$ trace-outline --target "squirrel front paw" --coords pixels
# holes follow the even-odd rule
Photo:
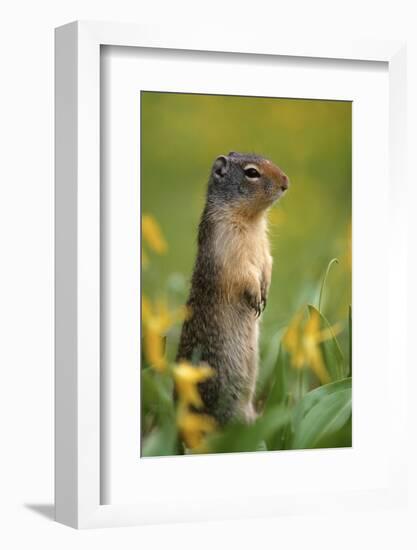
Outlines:
[[[268,286],[265,280],[263,279],[262,278],[261,285],[261,299],[262,313],[265,309],[267,304],[267,300]]]
[[[248,304],[254,311],[257,318],[260,317],[261,314],[264,308],[263,303],[264,305],[264,301],[262,297],[261,292],[257,293],[254,293],[248,290],[246,290],[244,294],[246,300]]]

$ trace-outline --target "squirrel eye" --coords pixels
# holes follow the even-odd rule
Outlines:
[[[246,177],[253,179],[259,178],[260,176],[260,174],[255,168],[251,167],[244,170]]]

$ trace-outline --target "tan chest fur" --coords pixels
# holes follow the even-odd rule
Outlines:
[[[265,213],[251,219],[235,213],[231,215],[226,213],[217,220],[214,242],[214,253],[219,266],[221,266],[221,279],[220,283],[225,293],[225,297],[228,302],[233,302],[239,299],[245,290],[258,291],[257,286],[261,286],[261,281],[270,268],[272,261],[267,233],[267,221]]]

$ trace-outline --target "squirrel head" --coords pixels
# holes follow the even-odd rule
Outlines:
[[[279,199],[289,186],[289,179],[281,169],[269,160],[259,155],[230,152],[227,156],[223,155],[217,157],[213,165],[209,182],[208,195],[209,200],[225,208],[227,207],[251,216],[262,212]]]

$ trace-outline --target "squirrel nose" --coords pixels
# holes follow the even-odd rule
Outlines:
[[[282,174],[281,177],[281,182],[280,182],[282,190],[287,190],[289,186],[289,180],[287,175],[286,174]]]

